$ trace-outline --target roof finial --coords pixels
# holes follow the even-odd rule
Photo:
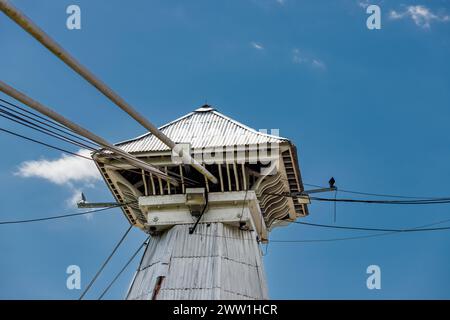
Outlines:
[[[207,104],[207,100],[205,100],[205,104],[195,110],[195,112],[205,112],[214,111],[215,109],[211,106]]]

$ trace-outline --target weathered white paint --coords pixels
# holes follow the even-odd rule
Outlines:
[[[265,242],[268,238],[266,226],[264,222],[255,192],[251,190],[247,191],[229,192],[213,192],[208,194],[208,206],[200,222],[205,223],[220,222],[229,224],[238,227],[241,223],[245,222],[247,227],[256,231],[260,239]],[[153,231],[161,231],[178,224],[192,224],[196,218],[191,215],[189,208],[186,204],[186,195],[177,194],[179,195],[151,196],[147,197],[143,196],[139,197],[139,206],[142,212],[147,213],[147,228],[153,227]]]
[[[266,280],[262,262],[261,251],[257,242],[255,232],[241,230],[235,227],[221,223],[213,223],[209,224],[199,224],[194,234],[189,235],[189,225],[176,225],[159,236],[151,238],[127,295],[127,299],[149,300],[154,299],[176,299],[189,300],[202,299],[213,300],[222,299],[226,300],[235,299],[268,299]],[[160,278],[160,291],[156,295],[155,288]]]

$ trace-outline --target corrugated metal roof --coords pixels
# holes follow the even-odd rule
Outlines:
[[[161,127],[159,129],[176,143],[190,143],[191,148],[208,148],[232,146],[239,146],[272,143],[279,143],[289,141],[287,139],[264,133],[255,130],[226,116],[212,108],[206,105],[184,116]],[[132,153],[140,152],[163,151],[170,150],[161,141],[150,133],[148,133],[139,137],[116,144],[121,147],[124,151]]]
[[[189,234],[189,225],[177,225],[160,236],[152,237],[143,257],[126,299],[150,300],[153,296],[158,277],[163,277],[157,299],[180,299],[184,300],[205,299],[268,299],[267,290],[261,255],[254,233],[220,223],[213,223],[209,225],[199,224],[194,235]]]

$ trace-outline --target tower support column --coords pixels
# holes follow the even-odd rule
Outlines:
[[[204,299],[208,300],[257,299],[268,299],[266,281],[261,252],[255,231],[242,230],[238,227],[220,222],[200,223],[193,234],[189,234],[189,224],[176,225],[157,236],[152,237],[146,249],[127,295],[127,299],[139,299],[143,300],[160,299],[172,299],[189,300]]]

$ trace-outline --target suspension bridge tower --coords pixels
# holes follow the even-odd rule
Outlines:
[[[286,225],[291,221],[308,214],[308,198],[295,199],[278,196],[282,193],[302,193],[303,187],[297,157],[296,147],[288,139],[255,130],[224,115],[207,104],[196,110],[161,127],[161,131],[202,164],[219,180],[217,184],[212,183],[187,163],[176,157],[172,151],[156,137],[150,133],[116,144],[121,149],[166,173],[171,179],[161,178],[122,162],[105,150],[98,151],[93,156],[100,172],[130,223],[152,236],[125,298],[146,300],[157,299],[268,299],[268,294],[260,244],[268,242],[268,234],[274,227]]]

